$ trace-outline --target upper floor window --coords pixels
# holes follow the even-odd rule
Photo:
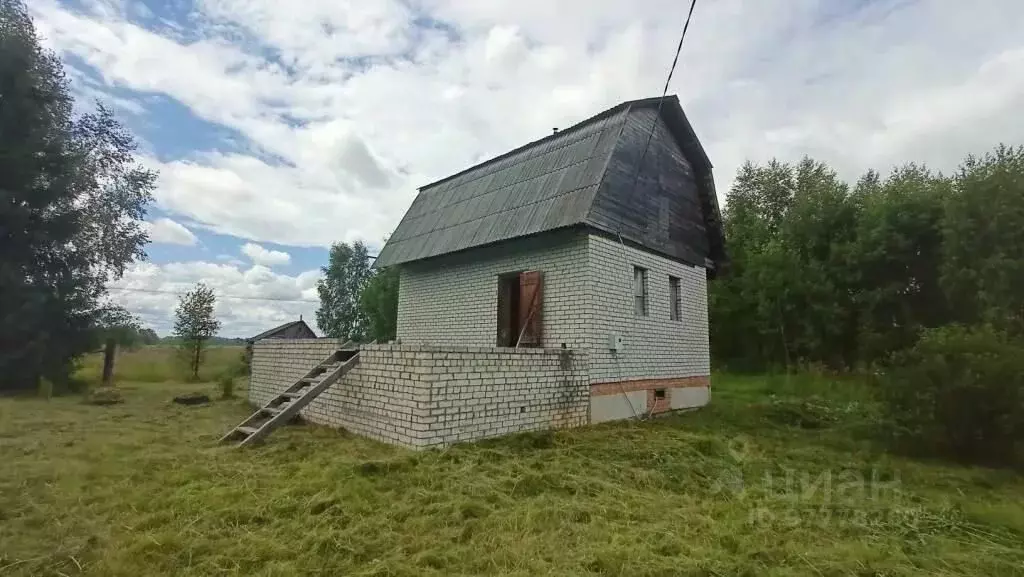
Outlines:
[[[682,303],[681,284],[680,278],[671,276],[669,276],[669,293],[670,319],[674,321],[678,321],[682,319],[681,308]]]
[[[636,316],[647,316],[648,312],[648,299],[647,276],[647,270],[640,267],[634,267],[633,291],[634,297],[634,312]]]

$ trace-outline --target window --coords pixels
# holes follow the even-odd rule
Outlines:
[[[655,389],[654,392],[654,398],[658,400],[665,399],[666,397],[666,393],[665,389]]]
[[[669,289],[670,319],[674,321],[682,320],[681,309],[681,289],[680,278],[669,276]]]
[[[634,290],[634,312],[636,316],[647,316],[648,312],[648,307],[647,298],[648,294],[647,287],[647,270],[640,267],[634,267],[633,292]]]

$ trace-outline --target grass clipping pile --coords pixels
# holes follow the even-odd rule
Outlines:
[[[115,387],[100,387],[87,392],[84,402],[91,405],[105,406],[119,404],[124,402],[123,396],[120,390]]]

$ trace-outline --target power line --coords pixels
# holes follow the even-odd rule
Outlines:
[[[638,163],[633,185],[632,195],[635,191],[643,161],[648,150],[662,110],[664,101],[667,95],[668,88],[678,63],[686,33],[689,27],[693,13],[695,8],[696,0],[691,0],[691,4],[675,53],[673,60],[664,85],[662,94],[659,100],[655,117],[653,119],[646,143]]]
[[[277,298],[273,297],[263,297],[245,296],[216,294],[216,298],[244,300],[298,303],[319,304],[319,300]],[[154,289],[150,289],[110,286],[107,290],[117,291],[147,293],[156,294],[164,294],[176,296],[183,296],[187,293],[177,291]]]

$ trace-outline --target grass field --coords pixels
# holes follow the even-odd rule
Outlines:
[[[187,363],[182,360],[176,347],[164,345],[150,345],[131,350],[120,349],[115,360],[115,382],[155,383],[185,380],[188,375]],[[245,347],[229,346],[214,346],[207,349],[200,372],[201,379],[214,380],[223,372],[238,365]],[[84,357],[74,376],[91,383],[99,383],[102,374],[103,353],[94,353]]]
[[[124,384],[125,404],[108,407],[82,405],[78,398],[0,400],[0,575],[325,575],[724,575],[775,576],[1024,575],[1024,479],[1010,472],[908,460],[880,453],[866,436],[875,411],[856,383],[716,376],[713,406],[695,413],[546,434],[532,434],[417,454],[324,428],[297,425],[274,433],[264,446],[242,451],[215,445],[216,438],[248,413],[241,399],[188,408],[170,404],[171,396],[196,389],[214,393],[213,385]]]

